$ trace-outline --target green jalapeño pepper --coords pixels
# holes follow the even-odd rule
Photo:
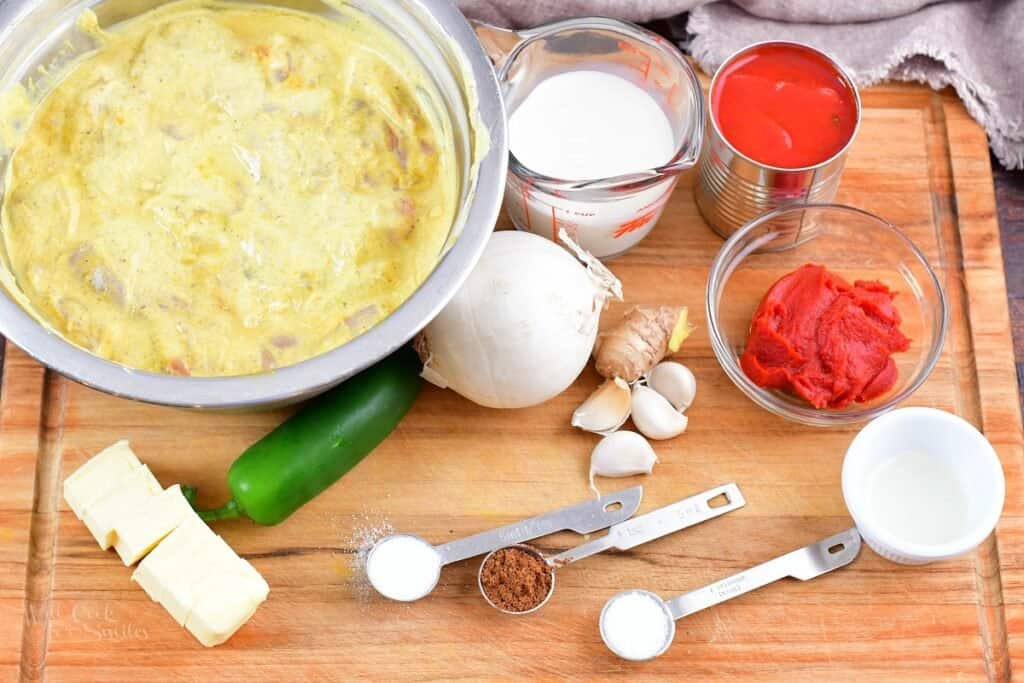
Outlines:
[[[406,347],[316,398],[239,456],[228,471],[228,484],[233,498],[221,508],[197,511],[205,521],[246,517],[262,525],[278,524],[331,485],[356,465],[392,432],[414,403],[421,386],[419,361],[412,349]],[[186,497],[193,503],[195,487],[183,487]]]

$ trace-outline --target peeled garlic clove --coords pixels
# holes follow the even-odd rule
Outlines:
[[[688,418],[673,407],[669,401],[655,390],[640,384],[633,386],[631,408],[633,422],[641,433],[649,438],[657,440],[670,439],[680,434],[687,428]]]
[[[666,361],[658,364],[653,368],[647,377],[648,386],[667,399],[678,412],[685,412],[693,402],[696,392],[696,379],[691,370],[681,363]]]
[[[590,486],[597,493],[594,483],[594,476],[622,477],[640,474],[649,474],[658,460],[653,448],[641,435],[631,431],[615,431],[602,439],[592,450],[590,470]]]
[[[619,377],[606,381],[593,392],[584,403],[577,408],[572,417],[571,426],[599,434],[608,434],[618,429],[630,417],[631,395],[629,385]]]

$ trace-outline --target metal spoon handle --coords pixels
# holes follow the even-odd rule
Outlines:
[[[681,618],[772,583],[788,576],[788,571],[783,557],[779,557],[737,574],[685,594],[665,602],[673,618],[677,620]]]
[[[595,532],[627,519],[635,513],[642,499],[643,486],[634,486],[587,501],[488,531],[452,541],[434,547],[440,554],[444,565],[487,553],[506,546],[518,544],[563,530],[571,530],[583,534]]]
[[[557,567],[577,561],[612,548],[626,550],[708,520],[744,506],[745,501],[737,485],[730,483],[704,492],[613,526],[607,535],[567,550],[549,559],[549,564]],[[722,496],[726,500],[720,505],[713,506],[709,503]]]
[[[787,577],[808,580],[846,565],[855,560],[860,548],[860,537],[855,528],[843,532],[765,562],[752,568],[680,596],[665,603],[673,618],[678,619],[752,591]]]

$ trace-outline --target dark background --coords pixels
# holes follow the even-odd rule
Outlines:
[[[1024,171],[1005,171],[993,157],[992,162],[996,201],[1007,284],[1014,345],[1014,350],[1018,388],[1024,385]],[[1024,410],[1024,396],[1020,404]]]

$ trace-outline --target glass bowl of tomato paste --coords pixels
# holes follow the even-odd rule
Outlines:
[[[938,259],[937,245],[926,253],[904,232],[878,216],[853,207],[834,204],[798,204],[771,211],[745,225],[727,240],[712,264],[706,292],[706,312],[713,351],[730,380],[755,403],[773,413],[793,421],[814,426],[833,426],[869,420],[889,410],[913,394],[934,370],[945,338],[947,319],[945,296],[928,259]]]

